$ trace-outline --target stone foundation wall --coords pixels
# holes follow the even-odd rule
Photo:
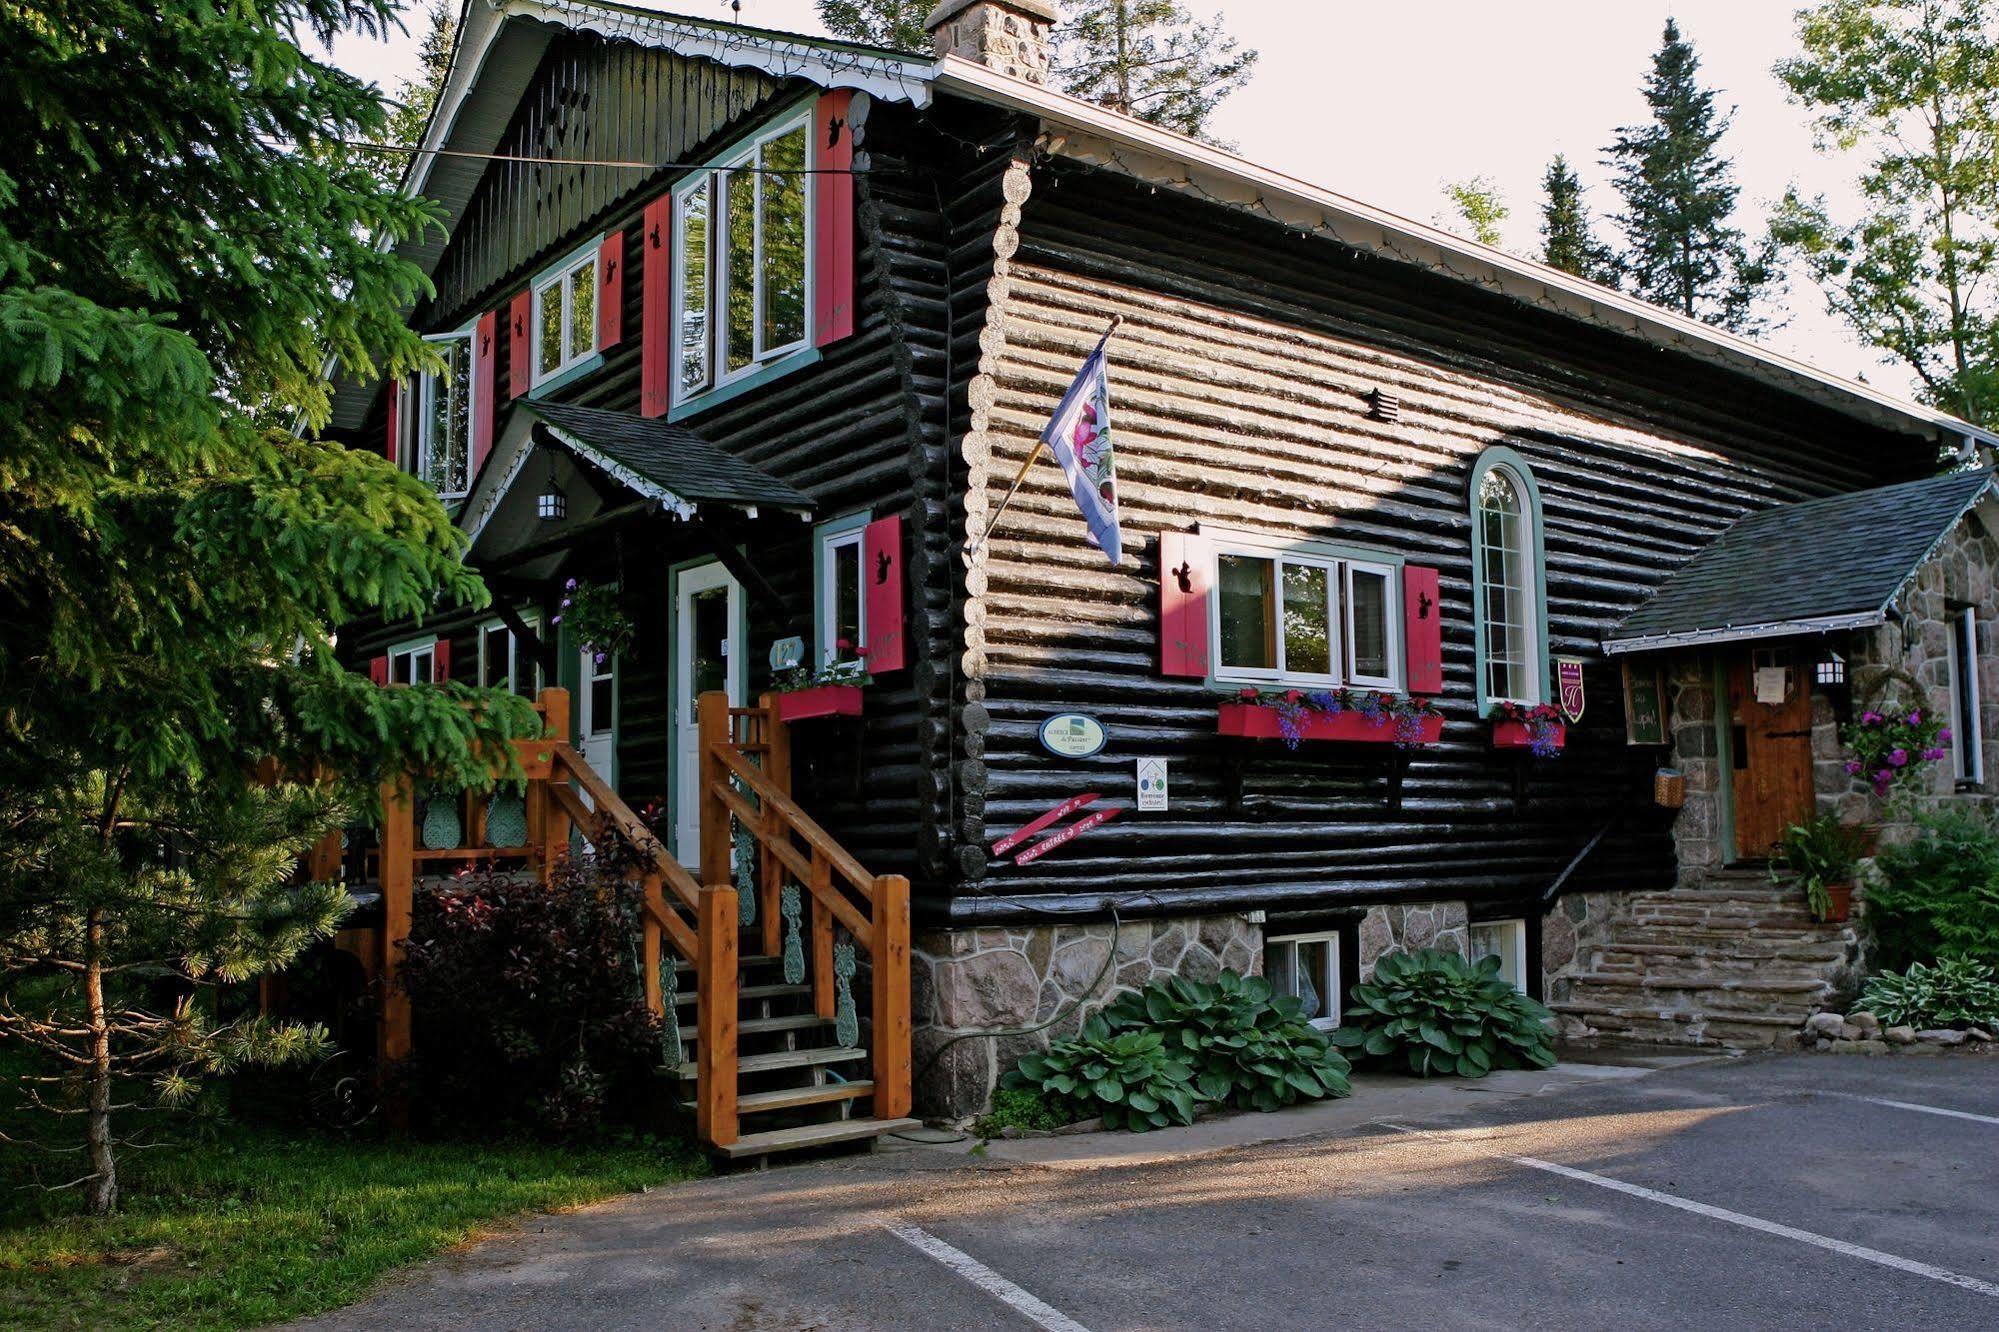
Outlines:
[[[1367,909],[1359,928],[1360,981],[1369,979],[1379,958],[1390,952],[1432,948],[1467,955],[1467,909],[1464,901],[1374,906]]]
[[[1550,1003],[1565,1000],[1575,979],[1589,972],[1593,964],[1596,949],[1608,938],[1612,925],[1629,899],[1627,894],[1608,892],[1590,892],[1565,895],[1542,919],[1541,962],[1544,998]]]

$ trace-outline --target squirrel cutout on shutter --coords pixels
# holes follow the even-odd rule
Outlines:
[[[1209,674],[1209,602],[1211,573],[1209,542],[1197,534],[1167,530],[1159,534],[1160,579],[1160,658],[1162,674],[1175,677],[1204,678]]]
[[[510,399],[517,399],[525,395],[532,386],[530,325],[532,317],[532,291],[524,290],[512,298],[509,317],[510,345],[509,365]]]
[[[1413,695],[1435,695],[1443,692],[1441,617],[1438,572],[1435,568],[1409,565],[1403,569],[1405,667],[1406,691]]]
[[[904,580],[902,570],[902,518],[899,514],[873,520],[864,529],[862,546],[867,670],[872,676],[900,670],[907,665]]]
[[[647,204],[641,222],[640,261],[641,267],[641,414],[649,419],[665,415],[671,406],[671,381],[674,347],[671,335],[671,297],[673,198],[667,193]]]

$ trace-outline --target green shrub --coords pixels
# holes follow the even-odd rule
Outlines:
[[[974,1133],[983,1138],[994,1138],[1008,1127],[1042,1131],[1051,1130],[1073,1121],[1061,1100],[1052,1100],[1035,1089],[1002,1087],[994,1094],[992,1110],[973,1125]]]
[[[1887,1026],[1905,1025],[1920,1028],[1979,1026],[1990,1028],[1999,1025],[1999,968],[1967,958],[1944,958],[1932,966],[1912,962],[1903,973],[1886,972],[1872,976],[1862,993],[1857,1007],[1875,1014]]]
[[[1497,977],[1499,960],[1490,956],[1475,964],[1454,953],[1426,948],[1412,953],[1390,953],[1377,963],[1371,980],[1353,988],[1353,1005],[1332,1037],[1335,1044],[1384,1062],[1403,1064],[1418,1077],[1436,1074],[1481,1077],[1494,1068],[1550,1067],[1555,1061],[1549,1042],[1550,1011]]]
[[[1944,957],[1963,957],[1999,966],[1999,817],[1973,810],[1949,810],[1922,816],[1919,835],[1908,843],[1885,848],[1876,861],[1876,880],[1867,891],[1867,918],[1876,935],[1875,964],[1885,970],[1901,971],[1915,963],[1928,963]]]
[[[1270,1111],[1299,1101],[1349,1095],[1348,1062],[1332,1046],[1329,1037],[1305,1019],[1299,999],[1275,995],[1267,979],[1225,971],[1212,984],[1179,977],[1122,996],[1105,1011],[1113,1030],[1162,1030],[1169,1050],[1177,1047],[1193,1065],[1195,1087],[1203,1099],[1240,1108]]]
[[[1191,1084],[1194,1070],[1176,1052],[1167,1051],[1164,1034],[1157,1030],[1114,1031],[1101,1013],[1090,1018],[1077,1035],[1056,1042],[1044,1053],[1025,1055],[1001,1082],[1008,1090],[1036,1090],[1076,1109],[1078,1118],[1101,1115],[1106,1126],[1143,1131],[1172,1123],[1191,1124],[1197,1103]]]
[[[1788,828],[1778,843],[1771,872],[1772,881],[1778,880],[1780,868],[1794,873],[1805,890],[1812,915],[1823,922],[1830,914],[1829,885],[1852,885],[1856,869],[1865,854],[1867,833],[1857,826],[1845,824],[1834,814],[1821,814]]]

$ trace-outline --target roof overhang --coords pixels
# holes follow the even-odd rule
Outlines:
[[[1601,647],[1607,656],[1619,656],[1681,648],[1771,639],[1810,636],[1877,626],[1887,622],[1888,614],[1885,608],[1848,614],[1752,625],[1732,625],[1621,640],[1605,640]]]

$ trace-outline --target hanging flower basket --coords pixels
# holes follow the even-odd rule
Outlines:
[[[1427,701],[1367,690],[1291,691],[1265,694],[1253,689],[1244,689],[1236,700],[1218,705],[1218,734],[1230,737],[1279,740],[1293,750],[1306,741],[1321,742],[1391,744],[1406,749],[1435,743],[1441,736],[1443,717]]]
[[[787,723],[830,716],[860,716],[862,711],[862,688],[853,684],[824,684],[780,693],[777,697],[780,719]]]
[[[1566,741],[1566,728],[1557,709],[1544,703],[1530,708],[1510,703],[1495,704],[1493,714],[1493,746],[1497,749],[1528,749],[1537,757],[1557,757],[1563,752]]]

